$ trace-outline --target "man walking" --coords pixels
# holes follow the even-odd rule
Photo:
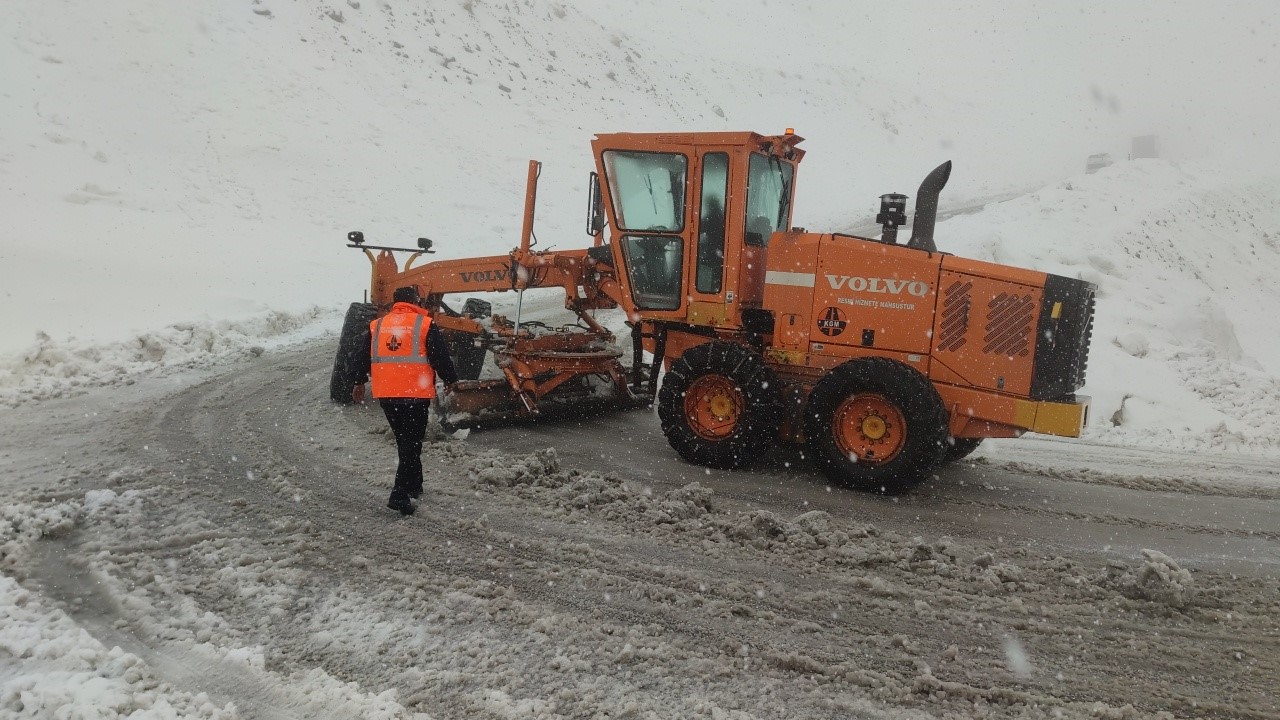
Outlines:
[[[429,415],[430,402],[436,395],[435,385],[437,376],[448,386],[457,381],[457,375],[442,332],[433,324],[430,314],[420,306],[421,299],[416,287],[408,286],[394,290],[392,308],[386,315],[370,323],[370,368],[372,396],[378,399],[396,439],[399,457],[394,487],[386,505],[404,515],[411,515],[416,509],[410,499],[420,497],[423,490],[421,452]]]

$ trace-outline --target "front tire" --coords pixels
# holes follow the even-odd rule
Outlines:
[[[886,494],[895,494],[910,489],[931,475],[942,461],[947,435],[946,411],[940,397],[930,381],[914,369],[887,358],[874,357],[849,361],[831,371],[812,389],[805,412],[805,437],[815,461],[833,482],[853,488]]]
[[[331,375],[330,396],[331,401],[338,404],[349,405],[354,403],[353,393],[357,385],[362,385],[369,378],[370,340],[369,325],[377,316],[376,306],[368,303],[352,303],[348,308],[339,337],[338,346]]]
[[[658,401],[658,411],[663,432],[671,446],[688,462],[709,467],[729,469],[742,467],[762,456],[777,436],[781,413],[778,381],[759,354],[744,346],[726,342],[711,342],[689,349],[673,365],[664,378]]]
[[[477,335],[463,331],[444,330],[443,334],[449,346],[451,357],[460,380],[476,380],[480,378],[488,350],[483,344],[477,345],[480,339]],[[461,314],[465,317],[475,319],[487,318],[492,316],[491,304],[487,301],[477,298],[469,298],[465,301]]]
[[[445,330],[443,334],[449,347],[450,353],[459,380],[477,380],[481,376],[488,350],[482,345],[476,346],[478,336],[473,334],[459,331]]]

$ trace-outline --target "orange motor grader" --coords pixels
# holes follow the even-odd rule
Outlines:
[[[881,492],[900,492],[927,477],[942,463],[968,455],[984,437],[1017,437],[1028,431],[1077,438],[1087,419],[1089,400],[1073,393],[1083,385],[1093,318],[1095,286],[1081,280],[939,253],[933,240],[938,196],[950,173],[949,161],[928,175],[919,189],[911,238],[899,244],[898,228],[906,223],[906,196],[881,196],[881,238],[804,231],[790,223],[801,138],[789,130],[780,136],[748,132],[600,134],[593,141],[596,170],[591,173],[587,224],[593,246],[574,250],[537,250],[532,240],[539,163],[530,162],[521,244],[507,255],[414,264],[430,241],[399,267],[390,248],[366,245],[358,231],[348,237],[372,262],[371,304],[353,304],[343,330],[331,384],[332,400],[350,403],[354,386],[365,380],[367,351],[357,339],[370,319],[387,310],[395,287],[416,285],[446,336],[465,380],[448,393],[451,416],[483,420],[486,414],[537,415],[543,403],[559,395],[600,395],[587,381],[601,377],[621,404],[656,402],[663,432],[674,449],[690,463],[734,469],[761,457],[776,440],[801,443],[824,472],[839,484]],[[561,287],[579,325],[556,329],[491,315],[487,303],[471,298],[458,310],[446,303],[447,294]],[[631,331],[630,366],[592,311],[621,307]],[[478,380],[483,359],[491,351],[501,378]]]

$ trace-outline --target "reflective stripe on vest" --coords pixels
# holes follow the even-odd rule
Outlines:
[[[427,399],[435,397],[435,373],[429,362],[425,340],[430,328],[430,318],[422,315],[414,315],[410,342],[405,343],[400,338],[409,331],[407,313],[391,313],[371,323],[371,378],[372,394],[374,398],[416,398]],[[384,322],[388,325],[384,337]]]

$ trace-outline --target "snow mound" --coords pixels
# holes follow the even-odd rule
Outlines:
[[[237,359],[257,357],[271,347],[278,347],[328,332],[337,310],[314,307],[302,313],[271,311],[247,319],[177,323],[162,329],[139,334],[127,340],[100,344],[79,343],[73,339],[58,341],[42,331],[26,350],[0,358],[0,404],[12,407],[29,401],[76,395],[94,387],[131,384],[143,376],[171,370],[213,368]]]
[[[471,478],[483,484],[510,487],[518,485],[539,483],[555,476],[560,470],[558,459],[554,448],[546,448],[519,459],[508,457],[497,451],[490,451],[472,461],[468,471]]]
[[[1191,605],[1196,595],[1191,573],[1165,554],[1155,550],[1142,549],[1143,562],[1135,571],[1125,570],[1112,579],[1112,584],[1127,597],[1148,601],[1176,609],[1183,609]]]
[[[83,508],[79,502],[59,502],[52,505],[34,505],[24,502],[14,502],[0,505],[0,573],[13,574],[22,579],[20,573],[32,543],[43,537],[62,537],[75,527],[83,513]]]

